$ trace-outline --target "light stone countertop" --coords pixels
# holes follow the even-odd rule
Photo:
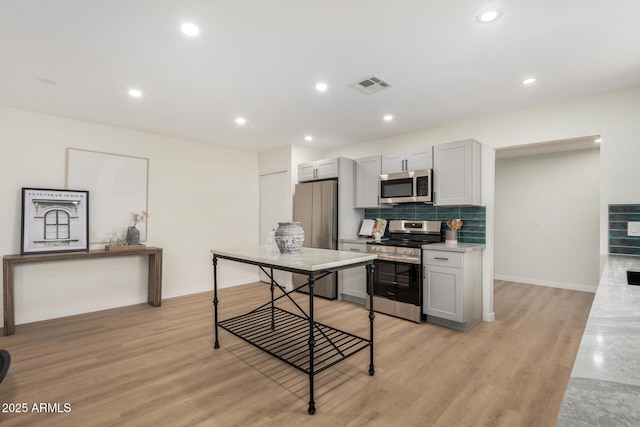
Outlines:
[[[557,421],[557,426],[640,426],[640,286],[627,285],[626,269],[640,270],[640,257],[622,256],[609,256],[601,277],[571,374]]]
[[[280,253],[277,248],[269,252],[266,245],[254,245],[256,246],[238,247],[229,247],[216,249],[212,249],[210,252],[215,255],[220,255],[272,266],[290,268],[309,272],[337,268],[372,260],[378,258],[375,254],[333,250],[312,248],[301,248],[300,253],[284,254]]]
[[[484,250],[487,246],[483,244],[461,243],[452,244],[446,243],[434,243],[430,244],[422,245],[422,249],[441,251],[456,252],[470,252],[478,250]]]

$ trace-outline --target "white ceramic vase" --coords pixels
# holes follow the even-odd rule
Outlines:
[[[304,239],[304,231],[299,222],[278,222],[279,225],[275,232],[275,238],[278,248],[281,253],[295,253],[300,252]]]

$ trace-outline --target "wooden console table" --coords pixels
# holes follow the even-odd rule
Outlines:
[[[152,306],[157,307],[161,306],[162,278],[162,248],[154,247],[147,247],[138,249],[115,251],[98,250],[85,252],[74,252],[20,255],[7,255],[3,257],[4,336],[15,334],[14,291],[14,266],[18,264],[71,260],[142,255],[148,255],[149,259],[148,280],[148,303]]]

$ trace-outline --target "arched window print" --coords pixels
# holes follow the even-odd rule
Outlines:
[[[45,240],[64,239],[70,239],[70,223],[69,214],[62,210],[51,210],[45,214]]]

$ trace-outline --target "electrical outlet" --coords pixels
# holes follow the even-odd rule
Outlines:
[[[630,222],[632,221],[628,222],[628,226],[627,235],[630,236],[640,236],[640,222]]]

